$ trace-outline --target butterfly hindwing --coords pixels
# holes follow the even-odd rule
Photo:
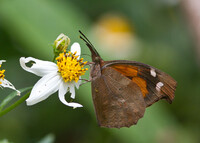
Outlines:
[[[146,105],[139,87],[133,82],[132,82],[120,73],[110,67],[108,67],[104,69],[103,68],[101,76],[92,81],[92,91],[93,101],[95,108],[97,119],[100,126],[112,128],[129,127],[134,124],[136,124],[139,119],[143,117],[145,111]]]
[[[103,69],[107,67],[111,67],[131,80],[139,86],[141,91],[142,91],[145,102],[147,107],[151,105],[157,101],[161,99],[166,99],[170,104],[174,98],[174,94],[176,87],[176,82],[172,77],[161,71],[155,68],[145,64],[137,62],[132,61],[118,60],[116,61],[107,61],[103,67],[101,68]]]

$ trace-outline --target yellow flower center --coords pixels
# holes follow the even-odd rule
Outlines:
[[[4,80],[5,75],[4,74],[5,70],[0,70],[0,79]],[[0,83],[1,84],[2,84],[1,80]],[[1,68],[1,64],[0,66]]]
[[[80,56],[74,56],[76,55],[76,51],[73,55],[70,51],[67,53],[66,54],[66,50],[64,53],[60,53],[59,55],[60,56],[56,58],[57,62],[57,65],[59,69],[59,71],[65,82],[71,82],[73,79],[76,83],[79,79],[79,77],[85,74],[86,70],[88,70],[88,68],[83,69],[84,65],[88,62],[83,62],[83,58],[82,57],[79,61],[78,58]]]

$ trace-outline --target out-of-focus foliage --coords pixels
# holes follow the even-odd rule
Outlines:
[[[36,143],[54,143],[55,139],[55,136],[53,134],[49,134],[47,135],[38,142]]]
[[[196,143],[200,142],[200,116],[199,112],[200,104],[200,72],[195,60],[194,47],[193,39],[190,36],[186,20],[179,3],[171,3],[166,0],[152,0],[148,1],[142,0],[126,0],[122,1],[114,0],[104,0],[100,1],[94,0],[75,0],[71,1],[51,0],[0,0],[0,59],[8,60],[3,66],[6,71],[6,78],[14,84],[17,88],[21,88],[33,85],[39,78],[22,70],[19,65],[19,58],[22,56],[31,56],[45,60],[52,60],[53,56],[53,52],[52,45],[55,39],[60,33],[64,33],[70,37],[72,43],[76,41],[81,43],[82,49],[82,54],[90,54],[83,41],[80,40],[78,30],[82,30],[89,38],[101,53],[102,58],[108,60],[113,60],[112,53],[105,53],[94,30],[101,18],[110,13],[120,17],[121,16],[126,18],[132,30],[130,31],[133,36],[133,41],[136,42],[133,52],[138,53],[127,57],[127,59],[139,61],[156,67],[168,73],[177,80],[178,85],[174,102],[171,106],[164,101],[156,103],[147,109],[143,118],[139,121],[137,125],[129,128],[115,129],[100,128],[97,124],[93,107],[91,94],[90,83],[85,84],[77,91],[75,100],[82,104],[85,107],[74,110],[60,103],[56,93],[46,100],[33,106],[28,107],[24,103],[6,115],[0,118],[0,140],[6,139],[12,142],[19,143],[25,142],[30,143],[38,142],[47,134],[52,133],[51,139],[58,143],[62,142],[83,143],[131,142],[150,143],[169,142],[174,143],[178,142],[185,143]],[[0,102],[12,91],[7,89],[0,89]],[[90,57],[86,55],[83,57],[90,61]],[[124,47],[121,47],[122,52]],[[85,77],[88,77],[88,72]]]
[[[4,140],[0,140],[0,143],[12,143],[10,142],[6,139],[2,139]]]

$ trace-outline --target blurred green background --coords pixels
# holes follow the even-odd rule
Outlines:
[[[87,35],[99,52],[103,59],[107,60],[120,59],[125,59],[139,61],[151,65],[164,71],[169,74],[177,80],[178,85],[174,102],[170,105],[165,101],[161,101],[146,109],[144,117],[139,121],[137,125],[129,128],[114,129],[100,128],[97,124],[92,101],[90,83],[83,85],[76,93],[76,102],[81,103],[84,107],[73,110],[73,109],[64,105],[60,102],[56,93],[44,101],[33,106],[28,106],[24,103],[19,106],[4,116],[0,118],[0,142],[7,142],[6,140],[15,143],[34,143],[39,142],[54,143],[64,143],[68,142],[75,143],[119,143],[124,142],[147,143],[200,143],[200,116],[199,112],[200,106],[200,70],[195,52],[195,44],[188,27],[187,20],[179,2],[168,0],[152,0],[148,1],[142,0],[103,0],[99,1],[95,0],[62,0],[0,0],[0,59],[8,61],[2,65],[6,72],[6,78],[14,84],[17,88],[21,88],[34,85],[39,78],[32,74],[26,72],[19,67],[19,58],[23,56],[27,57],[30,56],[44,60],[52,60],[53,56],[52,48],[52,44],[56,38],[60,33],[64,33],[70,37],[72,42],[78,41],[81,45],[83,54],[91,54],[83,42],[78,38],[80,30]],[[0,101],[12,91],[8,89],[0,89]],[[85,59],[91,61],[90,56],[82,55]],[[122,28],[118,28],[115,24]],[[112,40],[105,40],[108,38]]]

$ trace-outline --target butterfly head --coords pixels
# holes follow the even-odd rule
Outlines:
[[[101,62],[101,58],[97,56],[95,57],[93,63],[94,61],[96,65],[97,64]]]

